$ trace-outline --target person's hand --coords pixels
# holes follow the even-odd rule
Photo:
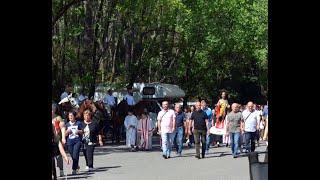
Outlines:
[[[210,135],[210,130],[208,129],[207,131],[207,135]]]
[[[99,140],[99,145],[102,146],[103,146],[103,144],[102,140]]]
[[[173,127],[172,130],[173,133],[175,131],[175,127]]]
[[[72,134],[72,130],[71,129],[67,129],[66,133],[71,134]]]
[[[194,126],[192,129],[192,133],[194,133]]]
[[[62,143],[63,145],[67,142],[66,141],[65,137],[62,137]]]
[[[65,162],[69,165],[71,162],[71,160],[66,156],[64,156],[64,158]]]

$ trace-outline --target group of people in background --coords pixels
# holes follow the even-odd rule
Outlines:
[[[195,106],[188,106],[183,109],[180,103],[175,103],[172,110],[168,101],[162,101],[162,109],[156,116],[156,124],[155,126],[149,113],[146,108],[141,114],[134,114],[133,107],[135,103],[131,91],[124,97],[129,106],[128,113],[124,120],[124,125],[126,133],[126,146],[133,152],[138,150],[147,151],[152,150],[152,138],[155,132],[161,136],[160,143],[163,158],[167,159],[171,157],[171,152],[175,149],[177,155],[181,157],[185,142],[190,149],[195,146],[196,156],[199,160],[209,154],[210,146],[218,147],[223,144],[227,147],[230,147],[233,157],[236,158],[242,153],[254,152],[256,147],[256,142],[259,146],[259,140],[265,140],[267,144],[268,128],[268,105],[263,106],[257,105],[250,101],[245,105],[241,105],[237,103],[229,104],[226,92],[222,92],[219,101],[210,108],[206,100],[202,100],[195,103]],[[69,152],[72,162],[72,174],[77,174],[79,170],[79,155],[82,150],[86,163],[86,170],[93,171],[93,160],[94,150],[96,145],[103,145],[101,135],[101,126],[97,123],[98,121],[91,120],[103,115],[93,103],[93,108],[87,108],[81,113],[77,113],[73,111],[67,112],[62,119],[56,104],[52,104],[52,140],[54,156],[53,157],[53,179],[56,179],[55,158],[57,162],[57,166],[60,170],[60,176],[64,176],[63,165],[63,158],[67,163],[71,162],[65,152]],[[112,94],[111,89],[101,102],[107,104],[112,110],[117,104],[117,100]],[[212,134],[210,131],[211,127],[223,128],[225,133],[221,135]],[[66,91],[61,95],[61,99],[67,97],[70,89],[66,89]],[[82,95],[82,101],[87,98]],[[66,147],[67,151],[62,147]]]
[[[218,148],[221,144],[225,144],[226,147],[230,147],[234,158],[238,157],[240,153],[244,152],[245,153],[254,152],[256,147],[256,142],[259,147],[259,140],[265,140],[267,145],[268,127],[268,105],[263,106],[257,105],[250,101],[245,105],[241,105],[237,103],[229,104],[226,98],[226,93],[222,91],[221,98],[216,104],[214,109],[208,108],[206,100],[197,101],[195,105],[196,106],[186,107],[182,113],[180,104],[176,103],[173,109],[168,109],[169,105],[167,101],[162,101],[162,109],[158,114],[158,132],[161,136],[161,141],[162,155],[164,159],[170,158],[172,149],[175,147],[177,156],[181,156],[184,140],[190,148],[195,144],[196,153],[195,157],[199,159],[203,158],[208,154],[211,144]],[[213,134],[209,131],[212,127],[223,128],[225,133],[221,135]],[[201,155],[200,152],[200,146],[201,148]]]

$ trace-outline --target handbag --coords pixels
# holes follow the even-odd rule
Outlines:
[[[211,133],[209,134],[220,135],[225,135],[226,133],[226,129],[224,128],[218,128],[214,126],[212,127],[211,127],[209,131]]]

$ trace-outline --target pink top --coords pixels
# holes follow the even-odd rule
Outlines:
[[[158,113],[158,115],[157,120],[161,120],[161,133],[172,133],[173,131],[172,132],[173,127],[173,123],[175,120],[175,112],[171,109],[166,110],[168,111],[163,110]]]

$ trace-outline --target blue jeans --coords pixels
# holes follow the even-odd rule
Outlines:
[[[236,132],[234,133],[230,133],[231,148],[233,156],[236,156],[238,153],[239,146],[240,136],[240,132]]]
[[[206,149],[208,152],[211,142],[212,144],[213,137],[213,136],[214,135],[210,134],[206,136]],[[208,122],[208,127],[211,128],[212,126],[212,121],[210,122]]]
[[[256,136],[256,132],[245,132],[245,146],[246,150],[250,152],[254,152],[255,150],[255,144]]]
[[[72,169],[75,170],[78,168],[79,160],[79,156],[81,144],[81,141],[80,140],[74,141],[71,140],[68,144],[68,150],[71,156],[73,162],[72,165]]]
[[[177,153],[181,154],[183,146],[183,126],[179,127],[177,127],[177,128],[173,134],[172,140],[173,138],[173,140],[176,139],[177,149]]]
[[[166,155],[164,156],[169,157],[171,153],[171,151],[173,140],[173,133],[161,133],[162,143],[162,147],[163,155]]]

